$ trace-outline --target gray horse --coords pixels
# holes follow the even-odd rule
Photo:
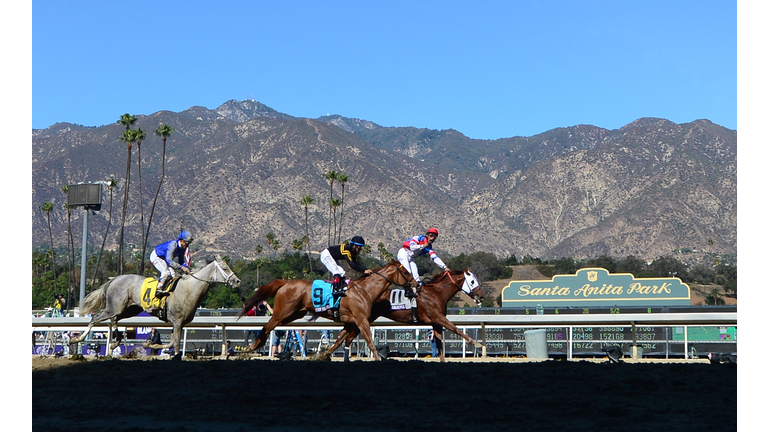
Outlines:
[[[154,308],[145,310],[150,314],[173,324],[173,332],[171,340],[168,344],[146,344],[144,348],[161,349],[174,347],[175,359],[181,359],[180,343],[182,327],[193,320],[195,312],[208,292],[211,285],[215,283],[224,283],[235,289],[240,285],[240,280],[218,254],[213,261],[200,270],[182,278],[170,296],[166,298],[165,309]],[[80,342],[87,336],[94,325],[109,320],[110,329],[116,340],[110,344],[110,352],[120,343],[121,337],[116,330],[118,320],[138,315],[143,309],[141,305],[141,287],[147,277],[139,275],[122,275],[110,280],[85,298],[80,308],[80,315],[86,315],[101,310],[101,312],[93,316],[86,331],[80,337],[71,339],[72,343]]]

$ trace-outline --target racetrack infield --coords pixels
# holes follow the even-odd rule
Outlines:
[[[588,361],[526,361],[511,359],[449,360],[442,364],[433,359],[409,359],[376,362],[353,358],[352,362],[260,359],[219,360],[115,359],[106,358],[77,361],[69,359],[32,357],[32,430],[63,430],[162,431],[438,431],[641,430],[646,431],[737,430],[737,368],[735,364],[710,364],[706,361],[657,361],[645,359],[613,364],[602,358]]]

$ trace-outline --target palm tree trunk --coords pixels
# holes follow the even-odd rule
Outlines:
[[[51,267],[53,276],[54,292],[55,295],[58,295],[58,291],[56,282],[55,265],[55,252],[53,246],[52,236],[52,232],[50,218],[50,212],[47,212],[47,219],[49,232],[49,236],[51,257]]]
[[[97,280],[98,270],[102,256],[108,234],[111,224],[112,211],[113,197],[113,189],[110,185],[110,196],[109,213],[109,217],[107,221],[107,227],[104,236],[102,245],[99,254],[95,268],[94,272],[94,276],[93,278],[94,284],[98,285]],[[94,285],[92,285],[93,290]]]
[[[123,203],[122,210],[122,217],[119,237],[118,256],[118,274],[122,275],[124,272],[124,263],[123,252],[124,242],[124,229],[127,210],[128,196],[130,181],[130,167],[131,165],[130,148],[129,146],[126,169],[126,180]]]
[[[337,243],[341,243],[341,231],[343,222],[344,200],[345,185],[346,184],[342,183],[341,205],[341,212],[340,216],[339,227],[337,237]]]
[[[141,243],[142,247],[140,257],[141,255],[138,273],[140,275],[144,275],[144,267],[145,251],[146,237],[144,221],[143,200],[142,178],[141,173],[141,150],[140,143],[137,143],[138,163],[139,187],[140,220],[141,226],[141,235],[142,233]]]
[[[142,252],[146,249],[152,222],[154,212],[158,196],[162,186],[164,179],[164,167],[166,152],[166,139],[167,138],[163,137],[163,144],[161,168],[161,175],[159,183],[155,194],[146,229],[146,234],[144,237],[144,242],[142,246]]]

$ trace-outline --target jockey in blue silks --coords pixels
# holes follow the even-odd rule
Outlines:
[[[170,295],[170,293],[162,289],[165,282],[176,275],[175,270],[188,274],[190,270],[189,266],[190,262],[190,256],[188,248],[193,239],[192,234],[186,230],[181,232],[178,238],[161,244],[155,247],[150,256],[150,260],[155,267],[160,273],[156,293],[156,297],[161,297]]]

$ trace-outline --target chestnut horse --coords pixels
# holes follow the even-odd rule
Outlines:
[[[373,273],[351,281],[345,297],[340,298],[339,314],[345,329],[361,328],[366,341],[376,360],[380,360],[372,339],[368,320],[373,302],[386,291],[390,284],[408,288],[417,284],[411,275],[395,260],[382,267],[372,269]],[[313,281],[301,279],[287,280],[277,279],[256,289],[255,293],[244,302],[243,310],[237,316],[241,317],[256,304],[274,296],[273,314],[256,339],[245,351],[251,352],[264,345],[267,336],[275,327],[289,323],[305,316],[307,312],[333,320],[330,309],[320,313],[315,312],[312,289]]]
[[[485,297],[475,276],[469,269],[463,271],[459,270],[446,271],[431,281],[424,283],[417,299],[419,322],[427,324],[431,324],[436,338],[440,361],[445,362],[443,343],[443,331],[444,327],[465,339],[467,342],[477,346],[477,342],[464,333],[448,320],[446,316],[448,302],[461,290],[467,294],[479,305]],[[390,292],[383,292],[374,303],[369,318],[369,322],[373,322],[379,317],[385,317],[397,322],[413,324],[410,309],[392,310]],[[344,339],[345,347],[349,347],[352,341],[362,329],[356,328],[349,332],[347,326],[338,336],[334,345],[328,349],[326,353],[333,353],[340,345]]]

